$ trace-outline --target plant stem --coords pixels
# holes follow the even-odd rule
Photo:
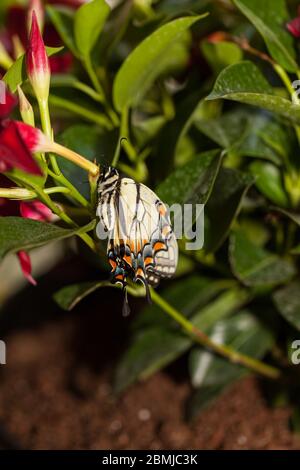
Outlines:
[[[29,200],[37,198],[37,194],[32,190],[16,187],[18,188],[0,188],[0,197],[3,198],[8,198],[14,200]],[[70,191],[68,188],[64,187],[53,187],[49,188],[45,188],[44,190],[45,194],[68,193],[69,195]]]
[[[289,93],[292,99],[292,100],[295,104],[300,105],[300,101],[297,95],[296,91],[293,87],[289,77],[285,70],[278,64],[276,63],[272,63],[273,67],[276,72],[281,79]],[[297,138],[300,145],[300,126],[298,125],[294,125],[294,127],[297,137]]]
[[[79,90],[88,96],[95,101],[99,103],[99,102],[102,103],[102,98],[96,90],[87,84],[80,81],[76,78],[70,75],[66,75],[57,74],[57,75],[52,77],[51,82],[52,89],[54,87],[72,87],[75,89]]]
[[[92,83],[95,89],[98,93],[100,102],[102,103],[107,113],[113,124],[116,128],[119,124],[119,119],[117,115],[107,102],[103,88],[94,69],[90,56],[86,56],[83,62],[83,63],[89,76]]]
[[[48,100],[38,100],[38,102],[40,113],[42,128],[46,136],[53,140],[53,135],[50,117],[48,102]],[[58,167],[56,159],[54,155],[50,154],[49,156],[50,158],[51,164],[55,173],[58,174],[60,173],[59,167]]]
[[[101,98],[101,102],[103,103],[105,102],[105,98],[103,89],[101,84],[94,69],[89,55],[84,58],[84,59],[83,63],[92,83],[95,89],[98,93]]]
[[[56,181],[59,183],[63,184],[68,190],[71,197],[75,200],[82,206],[86,208],[89,208],[90,204],[89,203],[75,187],[66,179],[62,173],[58,174],[56,174],[50,170],[48,170],[49,175]]]
[[[75,228],[79,226],[61,209],[58,205],[54,203],[45,191],[37,186],[33,186],[34,189],[40,200],[42,200],[52,211],[55,214],[62,220],[69,225]],[[79,234],[78,235],[92,250],[96,252],[96,246],[94,241],[87,233]]]
[[[53,142],[51,146],[52,151],[59,155],[63,157],[84,169],[90,173],[94,176],[97,176],[99,173],[99,166],[88,160],[79,154],[67,148],[62,145],[55,142]]]
[[[203,346],[230,360],[231,362],[245,366],[260,374],[272,379],[276,379],[281,375],[279,370],[260,361],[240,353],[228,346],[219,344],[210,339],[207,335],[200,330],[178,311],[167,302],[151,287],[151,298],[164,312],[175,320],[182,328],[188,334],[196,341]]]
[[[48,168],[48,174],[50,174],[54,179],[68,188],[71,196],[81,204],[86,207],[90,206],[88,202],[70,182],[65,177],[61,172],[56,159],[54,155],[50,152],[50,159],[53,170],[53,174]],[[44,100],[39,100],[38,102],[39,106],[42,126],[44,132],[53,142],[53,135],[51,122],[49,110],[48,101]],[[84,157],[79,157],[82,159]],[[55,143],[52,144],[55,146]]]
[[[55,95],[49,95],[49,101],[52,105],[71,112],[75,114],[104,128],[107,130],[112,130],[113,127],[110,121],[106,116],[87,109],[79,105],[69,101],[65,99]]]

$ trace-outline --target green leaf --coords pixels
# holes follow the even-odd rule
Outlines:
[[[176,203],[183,205],[188,203],[199,204],[205,204],[209,197],[221,164],[222,156],[220,150],[212,150],[199,155],[182,167],[180,167],[168,176],[164,182],[159,185],[156,191],[161,199],[170,206]]]
[[[17,87],[23,83],[27,78],[26,68],[25,61],[25,55],[23,54],[18,58],[6,73],[3,78],[4,81],[12,92],[14,93],[17,91]],[[58,53],[64,49],[63,47],[46,47],[48,58]]]
[[[213,70],[218,73],[224,68],[237,62],[241,61],[243,57],[243,53],[239,46],[232,42],[222,41],[215,43],[210,42],[206,41],[201,41],[201,49],[204,56]]]
[[[95,224],[94,221],[85,226],[74,229],[67,229],[59,227],[49,223],[45,223],[20,217],[0,217],[0,260],[9,253],[14,253],[21,250],[28,250],[43,245],[52,241],[58,240],[87,232],[93,229]]]
[[[250,242],[241,230],[236,230],[231,234],[230,241],[229,253],[232,270],[236,277],[240,279],[245,284],[249,286],[266,286],[279,284],[290,280],[295,274],[295,267],[291,262],[267,251]]]
[[[212,119],[201,118],[194,123],[199,130],[213,141],[225,149],[231,154],[239,156],[257,157],[266,159],[272,161],[277,164],[280,164],[282,160],[290,155],[294,140],[293,135],[288,128],[281,123],[274,119],[272,115],[264,112],[251,112],[251,110],[238,107],[233,110],[223,114],[222,116]],[[255,126],[252,125],[255,121]]]
[[[69,311],[71,310],[86,297],[98,289],[105,287],[112,287],[112,284],[108,281],[99,281],[97,282],[89,282],[77,284],[70,285],[63,288],[56,292],[53,297],[56,303],[63,309]]]
[[[178,99],[175,115],[173,119],[167,122],[158,136],[157,142],[155,144],[154,152],[158,155],[164,155],[164,165],[162,166],[159,158],[153,160],[153,166],[152,171],[160,175],[160,181],[167,177],[174,169],[174,163],[178,158],[180,142],[189,130],[192,124],[195,114],[201,105],[202,90],[198,90]],[[210,107],[214,107],[208,105],[215,105],[216,102],[212,103],[204,103]],[[197,154],[197,151],[193,152],[193,156]]]
[[[191,341],[188,337],[183,335],[179,332],[167,330],[155,326],[151,326],[144,331],[139,331],[134,337],[131,343],[116,368],[113,386],[116,393],[119,393],[138,379],[145,379],[158,370],[164,367],[186,351],[190,347]]]
[[[237,284],[235,280],[218,279],[217,280],[196,275],[191,275],[185,279],[181,279],[176,282],[174,281],[171,286],[163,291],[163,296],[166,301],[173,305],[187,317],[190,318],[196,311],[200,310],[219,295],[222,291],[236,287]],[[132,325],[133,330],[142,330],[147,327],[152,326],[159,326],[163,325],[167,327],[173,326],[176,327],[176,323],[171,320],[167,315],[163,314],[159,306],[152,304],[143,309],[143,314],[136,317]]]
[[[265,0],[262,2],[259,0],[234,0],[235,4],[242,12],[253,24],[262,36],[273,59],[277,62],[289,72],[296,72],[298,68],[295,59],[295,53],[292,35],[287,31],[285,26],[289,19],[288,13],[285,0],[276,0],[275,4],[273,0]]]
[[[213,327],[210,333],[210,337],[219,344],[228,345],[236,351],[254,358],[261,358],[269,350],[272,345],[274,338],[269,328],[268,328],[251,313],[247,311],[243,311],[234,316],[218,321]],[[199,387],[227,383],[238,378],[248,370],[245,367],[235,364],[229,362],[223,358],[217,356],[209,351],[205,351],[201,348],[197,348],[192,351],[190,357],[190,370],[192,383],[194,387]]]
[[[212,92],[206,98],[206,100],[222,99],[226,99],[240,102],[260,107],[284,117],[295,123],[300,123],[300,107],[287,99],[280,96],[275,95],[273,90],[260,71],[251,61],[243,61],[228,67],[221,72],[217,79]]]
[[[231,363],[223,358],[217,356],[209,351],[205,351],[201,348],[197,348],[192,350],[189,358],[191,379],[193,386],[200,389],[193,394],[191,401],[188,404],[188,417],[194,418],[214,399],[230,384],[249,372],[243,366]],[[246,311],[242,311],[233,317],[218,321],[211,330],[210,337],[215,341],[221,344],[226,344],[236,351],[254,358],[261,359],[272,346],[274,342],[274,336],[270,330],[250,312]]]
[[[217,384],[219,385],[205,386],[201,387],[201,389],[194,392],[189,400],[188,399],[186,412],[188,420],[192,420],[199,416],[201,412],[207,409],[213,402],[215,400],[225,391],[225,384]]]
[[[65,146],[84,156],[91,161],[95,160],[101,164],[105,163],[108,164],[113,153],[118,137],[117,132],[102,131],[99,127],[85,125],[74,125],[67,128],[59,137],[58,142]],[[67,178],[78,190],[81,194],[88,198],[90,191],[86,171],[77,166],[65,159],[59,159],[59,165],[60,169]]]
[[[120,68],[115,79],[113,89],[113,95],[114,103],[118,111],[122,111],[126,107],[136,104],[143,96],[160,73],[162,73],[161,60],[165,68],[165,61],[169,54],[169,50],[188,28],[192,26],[198,20],[207,16],[202,14],[201,16],[180,18],[172,21],[162,26],[140,43],[129,55]]]
[[[273,299],[276,306],[280,314],[295,328],[300,331],[300,299],[299,278],[281,289],[277,291],[273,294]]]
[[[71,51],[75,57],[79,55],[74,41],[73,32],[73,18],[71,14],[65,10],[58,7],[55,8],[47,4],[46,9],[47,13],[50,19],[57,31],[63,42],[67,47]],[[86,26],[82,25],[83,29]]]
[[[41,175],[34,175],[30,173],[21,170],[17,168],[14,168],[7,172],[5,172],[5,176],[6,176],[12,181],[16,183],[21,186],[23,186],[29,189],[34,189],[34,186],[37,186],[43,188],[45,184],[47,177],[47,166],[46,162],[42,161],[41,159],[37,159],[37,162],[43,173],[42,177]]]
[[[281,173],[278,167],[270,163],[259,161],[254,161],[250,166],[250,172],[254,175],[256,179],[255,183],[260,192],[274,203],[280,205],[278,206],[286,207],[290,204],[286,193],[283,186],[282,177]]]
[[[85,4],[84,4],[76,11],[74,19],[74,35],[77,48],[80,53],[83,57],[89,56],[93,47],[95,44],[103,28],[107,18],[110,12],[110,8],[105,0],[94,0]]]
[[[147,377],[153,373],[171,362],[185,352],[193,344],[193,340],[186,336],[178,330],[178,325],[174,325],[174,321],[169,321],[169,326],[165,325],[160,325],[156,322],[147,326],[143,326],[135,332],[129,347],[121,359],[116,371],[114,386],[118,392],[122,390],[138,379]],[[191,322],[197,327],[206,332],[216,321],[229,315],[238,308],[248,299],[248,295],[244,290],[238,289],[230,289],[222,294],[215,300],[195,313],[191,318]],[[161,310],[159,315],[166,315]],[[176,305],[174,298],[172,304]],[[192,299],[190,293],[189,301]],[[196,291],[194,295],[199,294]]]
[[[239,171],[227,168],[222,168],[218,175],[210,198],[205,208],[206,221],[205,222],[205,238],[204,247],[206,252],[211,252],[216,251],[226,238],[232,224],[239,213],[243,199],[254,181],[252,177]]]

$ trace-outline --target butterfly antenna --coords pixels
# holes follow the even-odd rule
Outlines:
[[[131,311],[129,305],[128,299],[128,295],[126,287],[124,285],[123,290],[124,294],[124,298],[122,312],[123,317],[128,317]]]

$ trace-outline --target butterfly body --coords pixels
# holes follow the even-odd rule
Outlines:
[[[115,168],[107,167],[101,171],[98,186],[98,192],[99,196],[97,214],[104,229],[108,236],[108,260],[111,266],[112,282],[121,284],[125,288],[128,275],[134,282],[141,281],[148,290],[148,284],[154,286],[158,284],[160,279],[170,277],[175,273],[178,255],[177,241],[171,227],[170,220],[165,206],[154,193],[148,187],[129,178],[121,177]]]

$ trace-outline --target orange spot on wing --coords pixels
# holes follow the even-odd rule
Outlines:
[[[164,205],[160,204],[158,210],[159,213],[163,216],[167,215],[166,214],[166,209]]]
[[[144,273],[142,269],[143,268],[138,268],[136,272],[136,275],[142,277],[144,277]]]
[[[132,266],[132,261],[131,256],[127,255],[126,255],[122,258],[126,261],[125,262],[131,266]]]
[[[153,263],[153,258],[151,257],[146,257],[144,261],[145,266],[149,266],[148,265]]]
[[[117,264],[114,260],[110,259],[109,258],[109,262],[111,266],[113,269],[114,271],[116,268]]]
[[[164,243],[160,242],[157,242],[153,245],[155,246],[153,247],[155,251],[163,250],[167,247],[166,246]]]

